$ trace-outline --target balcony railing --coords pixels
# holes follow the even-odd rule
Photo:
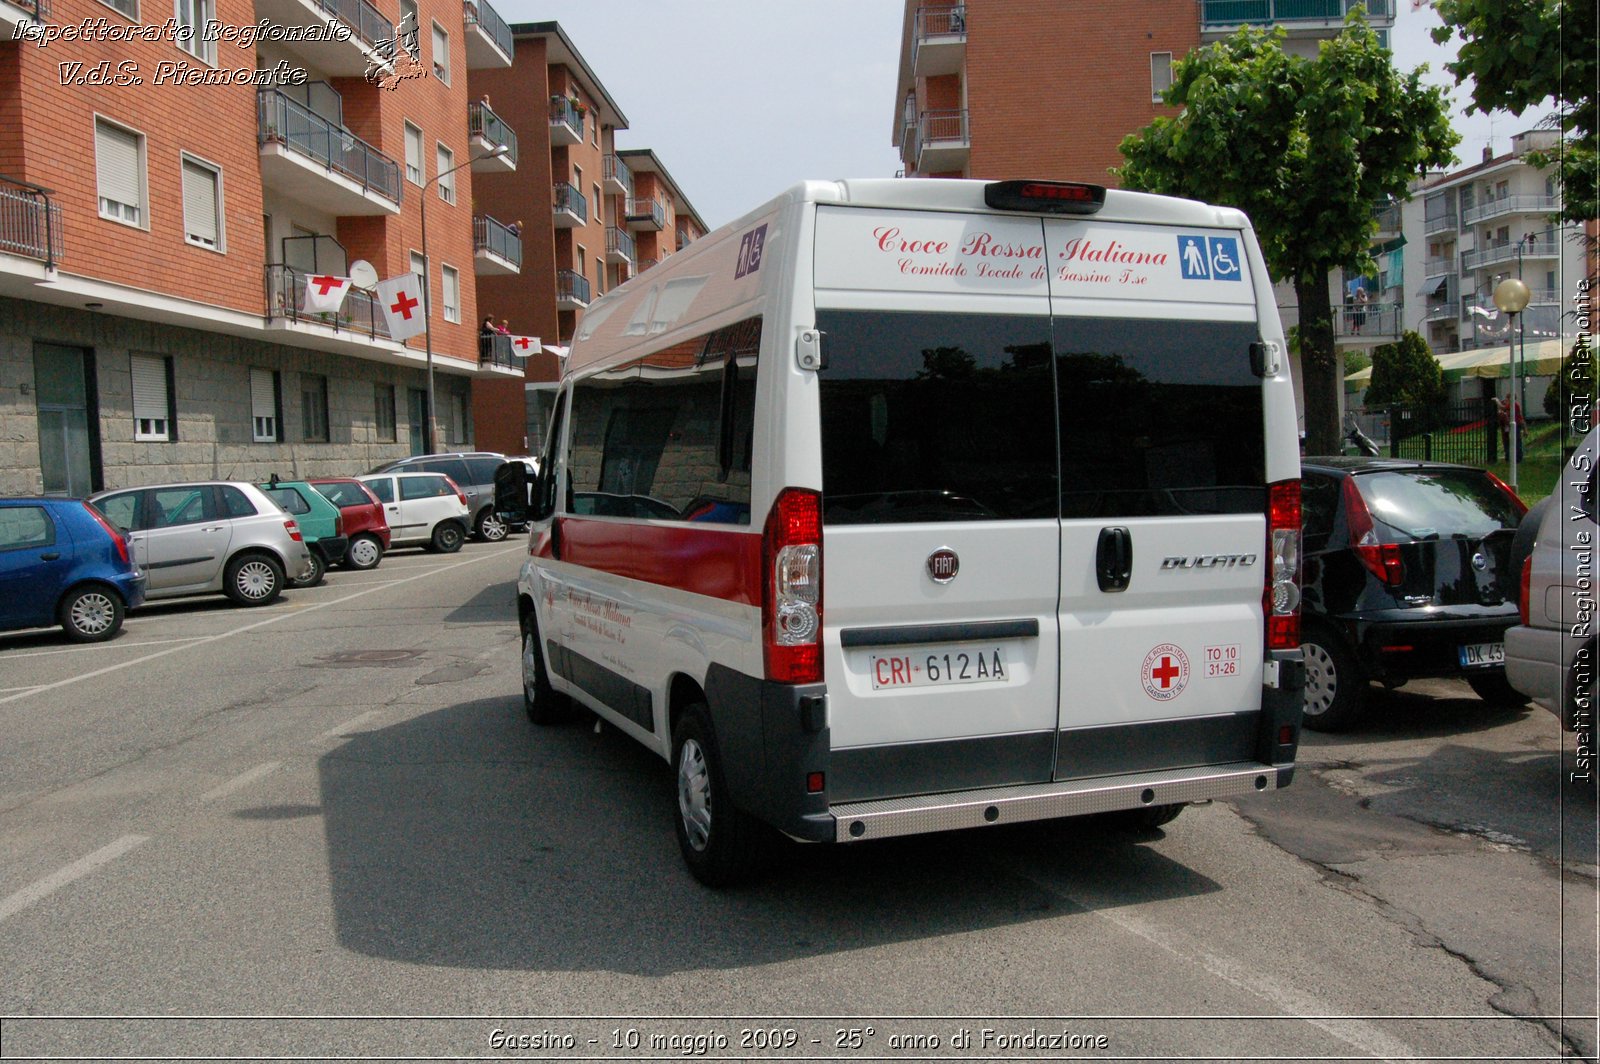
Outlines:
[[[1459,230],[1456,212],[1451,210],[1442,214],[1426,216],[1424,223],[1424,235],[1432,235],[1442,232]]]
[[[485,0],[464,0],[464,21],[467,28],[477,27],[488,36],[507,58],[514,57],[514,39],[510,27],[492,6]]]
[[[631,197],[633,193],[633,179],[631,170],[621,158],[614,154],[607,154],[603,160],[603,180],[619,194]]]
[[[1201,28],[1206,29],[1244,24],[1312,20],[1340,22],[1348,12],[1359,4],[1364,7],[1370,17],[1382,19],[1392,18],[1394,14],[1392,0],[1202,0]]]
[[[577,104],[567,98],[558,96],[551,99],[549,121],[556,144],[582,143],[584,134],[584,115],[579,113]]]
[[[308,274],[280,262],[266,265],[266,317],[268,321],[279,318],[298,323],[327,326],[337,331],[353,333],[379,339],[389,339],[387,321],[378,306],[375,293],[369,289],[350,288],[338,313],[311,313],[303,310]]]
[[[1340,337],[1383,336],[1395,336],[1399,334],[1401,305],[1394,303],[1370,303],[1360,305],[1348,304],[1335,308],[1335,336]]]
[[[520,269],[522,258],[522,245],[519,232],[493,218],[485,215],[476,215],[473,220],[474,230],[474,252],[485,251],[514,264]]]
[[[50,0],[8,0],[15,6],[31,14],[36,21],[41,22],[48,21],[52,13]]]
[[[631,263],[635,260],[635,243],[630,233],[621,228],[613,226],[606,229],[606,251],[609,260]]]
[[[665,223],[665,208],[658,199],[646,197],[629,197],[626,203],[625,218],[630,223],[637,223],[652,226],[656,229],[663,228]]]
[[[1463,269],[1468,271],[1517,259],[1520,247],[1522,258],[1554,258],[1560,256],[1560,244],[1556,239],[1528,241],[1514,241],[1463,254]]]
[[[391,46],[395,38],[394,24],[381,14],[369,0],[314,0],[316,6],[348,25],[358,39],[368,47]]]
[[[489,336],[479,336],[480,365],[512,369],[520,368],[521,362],[514,353],[510,335],[496,334]]]
[[[516,133],[486,105],[481,101],[474,101],[469,104],[469,135],[480,137],[496,146],[503,144],[509,148],[503,157],[515,166],[518,148]]]
[[[915,12],[913,32],[913,71],[918,78],[951,74],[959,70],[964,56],[966,37],[966,12],[964,4],[944,4],[919,7]]]
[[[575,216],[581,221],[587,224],[587,201],[581,190],[566,182],[560,182],[553,186],[553,207],[556,212],[566,212]]]
[[[923,148],[939,142],[952,142],[967,143],[969,138],[968,125],[968,110],[954,110],[927,111],[922,114],[919,123],[919,141]]]
[[[1430,303],[1425,307],[1424,320],[1428,321],[1454,319],[1458,316],[1460,309],[1460,304],[1452,299],[1437,303]]]
[[[1471,225],[1507,214],[1518,213],[1553,214],[1561,210],[1561,201],[1558,197],[1541,195],[1514,195],[1491,200],[1464,212],[1463,218],[1465,225]]]
[[[590,301],[590,282],[586,277],[570,269],[559,269],[556,276],[558,302],[573,302],[587,305]]]
[[[258,140],[261,145],[279,144],[360,185],[365,190],[399,203],[402,192],[399,164],[375,149],[346,129],[338,126],[276,89],[258,89]]]
[[[1393,202],[1386,202],[1374,205],[1374,216],[1377,221],[1379,232],[1398,232],[1401,227],[1401,207],[1399,203]]]
[[[1456,260],[1454,256],[1445,256],[1426,259],[1424,265],[1424,276],[1429,277],[1454,275],[1456,271]]]
[[[676,251],[682,251],[696,238],[693,232],[685,228],[679,227],[676,232]]]
[[[51,202],[52,191],[41,186],[0,175],[0,252],[43,260],[47,269],[53,269],[62,252],[62,218],[60,205]]]

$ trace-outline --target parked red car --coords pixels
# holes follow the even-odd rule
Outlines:
[[[314,478],[308,481],[324,496],[340,508],[344,531],[349,541],[342,563],[346,567],[361,570],[376,568],[391,544],[391,535],[382,504],[364,484],[354,478]]]

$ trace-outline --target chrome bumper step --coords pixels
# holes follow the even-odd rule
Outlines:
[[[1277,768],[1251,761],[1218,765],[949,793],[864,801],[831,806],[838,843],[1082,815],[1215,799],[1277,789]]]

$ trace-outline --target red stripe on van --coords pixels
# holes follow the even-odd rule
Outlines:
[[[761,603],[762,535],[738,530],[726,526],[650,525],[560,517],[560,557],[562,561],[661,586],[756,607]]]

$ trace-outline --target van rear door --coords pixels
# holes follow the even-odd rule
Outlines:
[[[1044,223],[1051,262],[1052,328],[1061,435],[1060,732],[1054,777],[1063,779],[1253,759],[1262,685],[1266,512],[1263,382],[1251,369],[1250,345],[1259,339],[1253,286],[1239,232],[1054,219]]]

